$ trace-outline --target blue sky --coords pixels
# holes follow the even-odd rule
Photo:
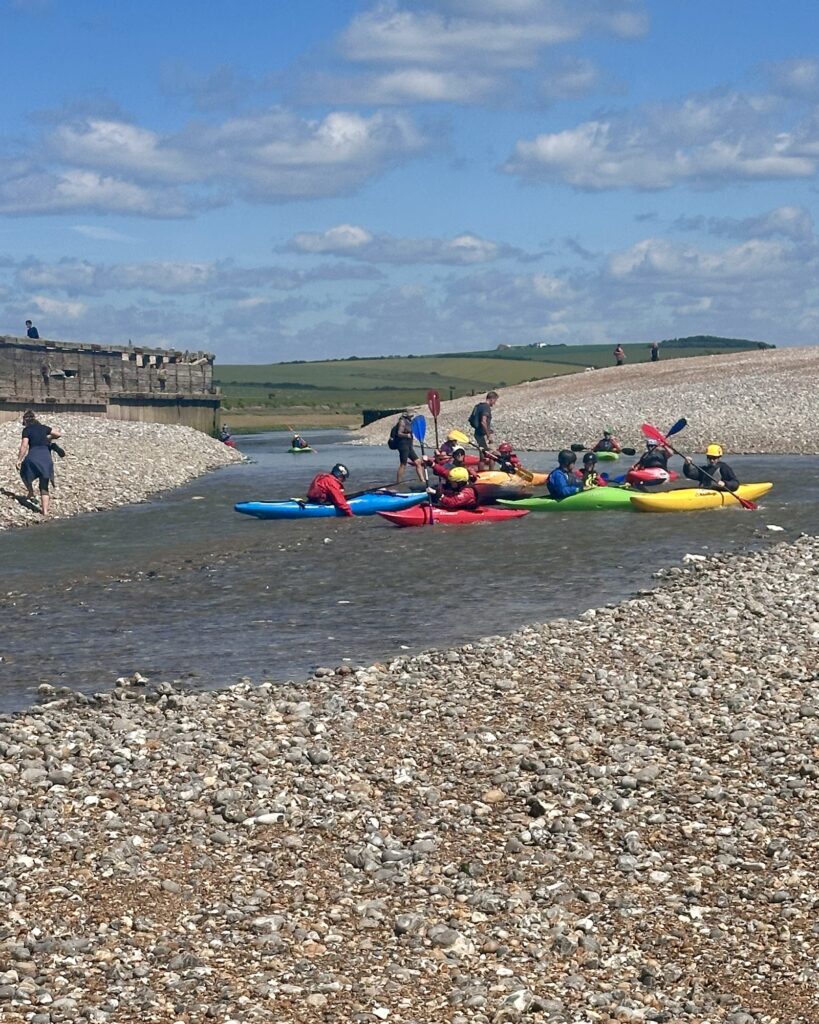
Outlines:
[[[0,333],[21,334],[26,317],[35,320],[42,337],[210,350],[223,362],[462,350],[536,342],[631,342],[706,333],[791,344],[814,343],[819,335],[817,203],[819,176],[819,5],[811,0],[434,0],[405,1],[141,0],[0,0],[6,87],[0,124]]]

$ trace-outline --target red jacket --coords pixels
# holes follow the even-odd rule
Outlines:
[[[346,498],[342,482],[327,471],[316,475],[309,487],[307,493],[307,500],[321,504],[334,504],[346,517],[355,515]]]
[[[472,509],[478,507],[478,498],[476,492],[472,486],[467,485],[456,493],[448,493],[444,490],[437,501],[438,507],[449,510]]]
[[[446,480],[450,471],[453,467],[453,463],[450,461],[447,462],[435,461],[431,467],[434,473]],[[477,475],[471,467],[466,467],[469,474],[470,483],[474,482],[477,478]]]

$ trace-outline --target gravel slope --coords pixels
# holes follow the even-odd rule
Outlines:
[[[819,346],[807,348],[786,348],[716,356],[687,358],[614,367],[501,389],[494,415],[497,441],[507,438],[523,449],[555,450],[574,442],[593,443],[608,424],[624,444],[641,445],[640,424],[647,421],[664,430],[683,415],[690,421],[683,440],[687,450],[702,450],[711,440],[721,442],[730,453],[819,453]],[[443,402],[439,428],[444,436],[451,428],[465,429],[475,397]],[[364,443],[385,443],[390,423],[383,421],[363,429],[357,436]],[[418,409],[428,415],[425,406]]]
[[[819,699],[819,540],[805,538],[767,551],[670,570],[658,591],[611,607],[460,648],[358,669],[320,669],[309,683],[188,694],[138,679],[99,699],[62,697],[45,687],[46,706],[0,724],[0,1017],[5,1022],[323,1022],[608,1024],[652,1021],[679,1024],[814,1024],[819,1018],[817,951],[819,940]]]
[[[61,429],[64,434],[59,444],[68,452],[64,460],[54,456],[56,479],[50,517],[61,518],[84,512],[102,510],[145,500],[154,494],[183,484],[208,471],[242,460],[241,454],[201,432],[185,426],[123,422],[75,414],[60,414],[41,419],[48,425]],[[0,466],[0,529],[32,525],[42,521],[41,514],[18,501],[27,492],[15,467],[21,432],[20,420],[0,424],[0,450],[5,454]]]

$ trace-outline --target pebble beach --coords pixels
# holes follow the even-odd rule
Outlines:
[[[63,518],[86,512],[105,510],[146,500],[156,494],[184,484],[204,473],[243,460],[239,453],[200,431],[185,426],[115,421],[73,413],[41,417],[41,422],[60,429],[64,435],[59,442],[66,452],[64,460],[54,455],[56,477],[50,518]],[[38,510],[21,501],[26,491],[15,465],[20,442],[20,419],[0,424],[0,448],[5,454],[0,470],[0,530],[43,522]]]
[[[819,675],[819,539],[805,536],[744,555],[697,557],[657,574],[656,587],[617,604],[456,647],[375,664],[320,667],[310,679],[196,692],[169,678],[122,677],[113,691],[87,696],[43,684],[38,707],[0,719],[0,1022],[18,1024],[335,1022],[608,1024],[651,1021],[686,1024],[814,1024],[819,1018]],[[598,371],[503,391],[496,420],[526,447],[552,449],[584,436],[605,407],[627,444],[626,424],[688,416],[687,447],[718,437],[733,450],[814,452],[817,422],[815,350],[780,350]],[[137,501],[242,457],[194,430],[57,417],[74,464],[57,460],[56,516]],[[762,386],[727,437],[717,417],[734,372]],[[20,428],[0,424],[0,439],[12,456],[2,488],[22,491],[12,465]],[[0,495],[0,529],[38,519]],[[442,425],[462,426],[474,399],[445,403]],[[573,390],[573,412],[557,403],[556,387]]]

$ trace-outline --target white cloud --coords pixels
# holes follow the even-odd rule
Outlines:
[[[128,243],[137,241],[133,236],[103,226],[97,225],[76,224],[70,226],[70,230],[95,241],[106,241]]]
[[[579,58],[569,58],[549,69],[540,84],[540,95],[547,101],[576,98],[588,95],[598,88],[602,77],[599,68],[590,60]]]
[[[541,48],[576,40],[589,31],[601,31],[623,37],[641,35],[648,26],[641,5],[622,0],[586,0],[581,4],[560,0],[532,0],[526,3],[427,3],[424,7],[381,4],[357,16],[342,34],[339,47],[350,61],[451,67],[479,61],[482,68],[522,68],[534,66]]]
[[[814,58],[796,58],[788,60],[767,64],[765,68],[766,74],[775,90],[782,92],[811,97],[819,95],[819,61]]]
[[[791,252],[784,243],[755,239],[731,248],[715,252],[696,249],[691,246],[681,246],[667,240],[650,238],[639,242],[625,250],[611,255],[608,261],[608,272],[615,279],[635,278],[671,281],[678,280],[700,283],[704,281],[715,285],[719,282],[738,281],[747,284],[785,272],[792,264]]]
[[[377,74],[373,73],[350,76],[319,74],[306,76],[296,82],[293,93],[303,102],[364,103],[372,105],[394,105],[418,103],[450,103],[473,104],[485,101],[502,92],[503,82],[499,76],[463,70],[447,70],[424,67],[408,67]]]
[[[681,218],[676,225],[684,230],[705,230],[712,235],[731,238],[744,239],[782,237],[796,242],[813,243],[815,239],[813,219],[809,211],[802,206],[783,206],[763,214],[745,218],[713,217]]]
[[[345,224],[331,228],[324,232],[303,232],[295,235],[286,248],[291,251],[306,253],[322,253],[348,257],[372,263],[397,264],[433,264],[464,266],[492,262],[501,258],[520,258],[524,255],[520,250],[484,239],[468,232],[449,239],[421,238],[400,238],[386,234],[374,235],[362,227]]]
[[[47,296],[35,295],[31,300],[33,304],[41,314],[64,319],[77,319],[86,313],[88,309],[87,305],[81,302],[57,300]]]
[[[126,122],[92,118],[74,123],[60,125],[46,138],[46,147],[56,159],[65,164],[105,171],[130,174],[144,180],[171,183],[190,181],[193,175],[189,159],[171,144],[157,133]]]
[[[790,129],[775,120],[786,115],[775,97],[729,93],[718,96],[692,97],[676,106],[649,106],[611,117],[583,123],[575,127],[519,141],[502,170],[528,181],[561,181],[585,190],[618,188],[663,189],[682,183],[711,187],[734,180],[800,179],[816,175],[819,156],[819,123],[806,120]]]

